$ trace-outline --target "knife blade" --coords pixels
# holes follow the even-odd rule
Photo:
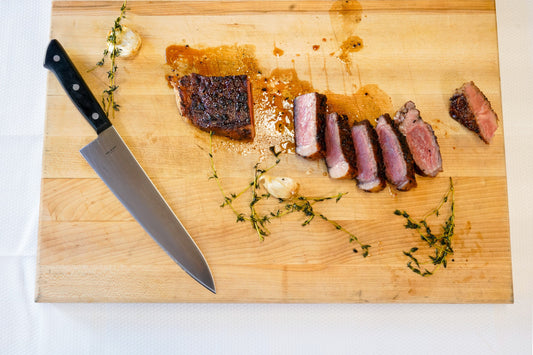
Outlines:
[[[98,135],[96,139],[81,149],[81,154],[113,193],[151,237],[160,245],[179,266],[193,278],[213,293],[216,293],[213,277],[205,258],[196,244],[133,155],[110,121],[62,46],[56,39],[52,39],[48,46],[45,58],[44,67],[52,71],[74,104]]]

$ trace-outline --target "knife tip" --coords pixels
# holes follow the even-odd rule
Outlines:
[[[208,273],[210,274],[203,278],[198,278],[193,276],[199,283],[214,294],[216,294],[216,290],[215,286],[214,281],[210,272]]]
[[[208,281],[210,282],[202,283],[209,291],[210,291],[214,294],[216,294],[216,290],[213,279],[212,278]]]

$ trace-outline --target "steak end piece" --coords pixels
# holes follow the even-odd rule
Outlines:
[[[490,103],[486,97],[476,85],[471,81],[466,83],[460,88],[458,88],[450,99],[449,112],[450,116],[457,121],[470,130],[478,134],[483,141],[488,144],[490,143],[494,134],[498,127],[498,117],[492,108]]]
[[[326,151],[326,158],[325,158],[329,176],[335,179],[349,179],[354,178],[357,174],[355,152],[347,116],[335,113],[331,113],[326,116],[326,129],[325,133]]]
[[[325,95],[314,93],[308,93],[299,96],[294,99],[294,120],[295,150],[298,155],[311,160],[317,160],[325,157],[325,120],[327,108],[327,99]]]
[[[412,157],[404,137],[396,127],[388,114],[384,114],[376,120],[377,123],[375,129],[377,133],[380,146],[381,147],[386,177],[390,184],[400,191],[406,191],[417,186],[414,170],[414,166]]]
[[[355,150],[356,160],[356,164],[358,172],[356,178],[358,187],[364,191],[373,192],[381,191],[386,185],[386,181],[384,175],[384,167],[377,135],[371,123],[366,119],[355,124],[351,130],[352,138]]]
[[[239,140],[253,140],[255,135],[253,111],[253,104],[250,81],[246,75],[228,76],[204,76],[195,73],[181,77],[176,83],[172,83],[177,93],[178,106],[182,116],[190,120],[193,125],[205,131]]]
[[[423,121],[420,115],[420,113],[413,101],[408,101],[395,115],[394,120],[400,132],[405,136],[406,142],[412,155],[416,170],[420,175],[434,177],[442,170],[442,159],[437,139],[430,124]]]

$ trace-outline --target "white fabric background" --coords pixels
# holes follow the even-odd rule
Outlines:
[[[397,305],[375,304],[335,305],[200,304],[34,304],[34,289],[42,147],[45,111],[46,75],[42,62],[49,36],[51,0],[38,1],[0,0],[0,345],[0,354],[163,354],[167,353],[294,354],[532,354],[532,263],[533,215],[532,211],[533,143],[533,4],[528,0],[496,0],[497,11],[508,180],[515,303],[511,305]]]

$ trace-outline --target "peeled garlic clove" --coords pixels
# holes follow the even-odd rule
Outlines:
[[[300,185],[291,178],[287,177],[272,177],[268,175],[264,175],[259,179],[259,183],[266,189],[268,193],[274,197],[282,199],[287,199],[297,194]]]
[[[132,57],[138,52],[140,48],[142,43],[141,38],[136,32],[124,25],[122,25],[122,31],[116,31],[116,43],[115,47],[120,51],[118,55],[122,58],[127,58]],[[114,48],[113,43],[108,42],[108,51],[112,52]],[[108,36],[111,34],[109,32]]]

